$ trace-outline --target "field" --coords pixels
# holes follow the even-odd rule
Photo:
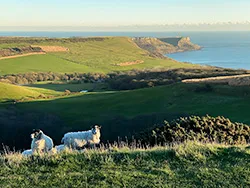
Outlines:
[[[30,87],[43,88],[49,89],[51,90],[64,92],[65,90],[69,90],[72,92],[79,92],[83,90],[98,91],[98,92],[101,91],[109,90],[109,88],[108,84],[104,83],[91,83],[73,84],[64,83],[44,82],[36,82],[38,83],[28,85],[26,85]]]
[[[9,74],[13,74],[31,72],[50,72],[48,71],[55,72],[63,73],[66,72],[91,72],[94,70],[89,67],[71,62],[67,60],[61,59],[57,57],[50,54],[45,54],[47,55],[34,55],[22,57],[17,58],[0,60],[0,74],[2,75]],[[100,69],[99,72],[101,72]]]
[[[26,99],[26,100],[30,99],[34,99],[40,96],[41,95],[48,95],[56,97],[61,95],[61,93],[56,91],[42,88],[41,89],[29,87],[20,86],[9,84],[4,83],[0,82],[0,102],[4,102],[12,100]]]
[[[205,84],[190,84],[178,83],[172,85],[143,89],[124,91],[106,91],[86,93],[41,100],[11,104],[0,104],[0,112],[1,131],[6,132],[12,131],[12,134],[7,137],[2,137],[2,141],[11,147],[22,148],[28,148],[30,143],[29,134],[29,130],[36,128],[41,128],[55,140],[55,143],[59,144],[62,136],[65,132],[75,130],[87,130],[91,125],[98,124],[103,125],[102,138],[104,142],[108,140],[112,141],[117,140],[118,136],[122,137],[126,136],[130,137],[140,131],[151,127],[155,124],[161,123],[165,120],[171,120],[180,116],[197,115],[208,115],[217,116],[221,115],[229,118],[234,121],[250,124],[250,120],[248,112],[250,100],[249,96],[250,92],[250,88],[242,86],[240,87],[234,87],[226,85],[213,85],[208,90]],[[15,127],[19,125],[17,130],[13,132],[12,127]],[[19,137],[23,134],[27,139]],[[10,141],[12,136],[15,142]]]
[[[104,187],[149,187],[191,187],[250,187],[250,150],[248,145],[234,146],[235,147],[215,144],[203,144],[195,142],[187,142],[187,143],[164,147],[156,147],[149,149],[132,148],[124,147],[118,148],[114,145],[108,149],[94,150],[89,150],[83,153],[71,152],[69,151],[65,153],[47,156],[24,158],[18,153],[0,156],[0,183],[2,188],[9,187]]]
[[[26,39],[20,43],[5,44],[5,43],[0,44],[0,48],[35,45],[44,46],[60,46],[68,48],[70,51],[60,52],[51,52],[44,55],[35,55],[17,58],[0,60],[0,75],[33,72],[50,72],[48,71],[59,73],[84,72],[86,73],[91,72],[106,73],[114,71],[124,71],[134,69],[141,69],[157,67],[160,68],[176,68],[185,67],[189,68],[194,67],[198,67],[200,66],[190,64],[177,62],[170,59],[163,59],[150,57],[149,52],[146,51],[136,46],[129,37],[107,37],[102,40],[89,40],[82,42],[74,42],[67,40],[59,39],[51,42],[40,40],[31,42]],[[120,66],[117,64],[128,62],[132,62],[134,61],[143,61],[143,63],[126,66]]]

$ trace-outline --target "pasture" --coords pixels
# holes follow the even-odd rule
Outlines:
[[[224,116],[229,118],[233,121],[250,124],[250,120],[248,111],[250,102],[250,88],[246,86],[241,86],[235,87],[224,85],[213,85],[208,90],[205,84],[190,84],[179,83],[170,85],[143,89],[123,91],[111,91],[95,92],[71,95],[63,96],[50,99],[28,101],[14,104],[0,104],[0,116],[1,132],[6,134],[11,130],[13,134],[6,137],[3,136],[1,142],[12,147],[14,146],[18,148],[29,147],[29,130],[36,128],[42,128],[48,135],[52,135],[55,142],[59,144],[62,136],[65,132],[75,130],[87,130],[91,125],[98,124],[103,125],[102,136],[103,141],[112,141],[117,140],[117,137],[131,136],[156,124],[160,124],[165,120],[171,120],[182,116],[195,115],[199,115]],[[26,135],[28,140],[24,140],[19,135]],[[10,136],[15,140],[11,142]],[[12,127],[16,128],[13,133]],[[19,140],[22,140],[21,144]]]
[[[128,37],[107,37],[102,40],[94,40],[78,41],[76,42],[69,39],[56,39],[52,42],[45,41],[41,39],[38,40],[26,38],[25,37],[21,43],[1,43],[0,48],[6,47],[23,46],[35,45],[44,46],[60,46],[68,48],[70,51],[60,52],[49,52],[45,55],[34,55],[10,59],[0,60],[0,75],[33,72],[45,72],[66,73],[79,72],[86,73],[90,72],[107,73],[114,71],[123,71],[135,69],[162,68],[184,68],[201,67],[198,65],[194,65],[185,63],[181,63],[168,58],[164,59],[156,58],[150,56],[150,53],[140,48]],[[126,66],[119,66],[120,63],[130,62],[135,61],[143,61],[143,63]]]
[[[250,156],[249,145],[233,146],[235,147],[216,144],[205,144],[193,142],[182,143],[171,146],[150,148],[146,150],[141,148],[129,147],[119,147],[116,145],[111,146],[107,149],[95,150],[89,150],[83,153],[75,152],[68,152],[54,155],[36,156],[29,158],[24,158],[18,153],[12,153],[0,156],[0,181],[1,187],[100,187],[162,187],[166,188],[171,187],[250,187]]]

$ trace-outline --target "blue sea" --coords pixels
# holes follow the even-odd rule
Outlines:
[[[181,62],[188,62],[196,64],[209,65],[221,67],[240,69],[250,69],[250,32],[244,32],[246,31],[242,32],[0,32],[0,36],[22,36],[45,37],[75,37],[80,36],[84,37],[103,36],[125,36],[136,37],[140,36],[155,37],[162,37],[185,36],[189,36],[192,42],[204,47],[199,51],[183,52],[179,53],[171,54],[166,55]]]

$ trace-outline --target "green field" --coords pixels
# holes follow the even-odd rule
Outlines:
[[[245,145],[237,146],[227,146],[215,144],[204,144],[192,142],[168,147],[156,147],[148,150],[140,149],[130,149],[126,147],[121,148],[111,147],[107,150],[90,150],[83,153],[70,152],[48,156],[24,158],[19,154],[0,155],[0,184],[2,188],[13,187],[100,187],[104,188],[107,187],[145,187],[149,188],[158,187],[183,187],[187,188],[202,187],[250,187],[250,151],[249,146]]]
[[[44,45],[61,46],[69,48],[69,51],[65,52],[59,52],[49,53],[45,55],[34,55],[9,59],[0,60],[0,75],[33,72],[49,72],[49,71],[58,73],[85,72],[85,73],[92,72],[106,73],[114,71],[122,71],[134,69],[156,68],[176,68],[185,67],[189,68],[194,67],[198,67],[200,66],[190,64],[177,62],[170,59],[162,59],[150,57],[148,52],[136,46],[136,45],[130,38],[124,37],[108,37],[101,41],[72,42],[59,40],[50,43],[46,42],[32,43],[34,45]],[[135,61],[143,59],[144,63],[127,66],[119,66],[116,64],[127,62]],[[15,46],[25,46],[32,45],[28,43],[14,44],[1,44],[0,47]]]
[[[36,98],[40,95],[50,95],[55,97],[61,95],[61,93],[56,91],[42,88],[41,89],[29,87],[20,86],[9,84],[4,83],[0,82],[0,102],[8,101],[13,100],[24,99],[28,100],[29,99],[34,99]]]
[[[40,88],[44,88],[56,91],[62,91],[62,92],[66,90],[70,90],[72,92],[79,92],[83,90],[98,91],[102,91],[109,90],[109,88],[108,84],[104,83],[88,83],[76,84],[58,83],[43,82],[39,82],[37,83],[28,85],[26,86]]]
[[[195,90],[205,84],[186,84],[178,83],[167,86],[127,91],[120,91],[93,93],[47,101],[42,102],[20,103],[17,107],[28,109],[34,105],[47,112],[56,112],[59,105],[60,106],[62,117],[66,119],[72,114],[78,115],[84,117],[85,120],[91,118],[95,113],[100,115],[98,115],[97,119],[102,119],[109,116],[109,114],[115,115],[121,115],[130,118],[143,114],[175,112],[175,113],[202,114],[208,113],[215,116],[220,115],[228,116],[234,120],[243,122],[250,123],[250,119],[246,116],[249,105],[248,100],[249,102],[250,88],[248,87],[232,87],[225,85],[213,85],[213,91],[209,92],[201,92]],[[241,109],[240,113],[237,108],[233,108],[236,104]],[[82,105],[89,110],[80,110]],[[64,115],[64,108],[68,108]],[[69,124],[75,124],[74,121]]]
[[[250,124],[250,120],[248,111],[250,102],[250,87],[233,87],[225,85],[213,85],[211,91],[201,91],[206,86],[203,84],[184,84],[178,83],[171,85],[151,88],[126,91],[118,91],[96,92],[80,94],[64,97],[58,97],[54,99],[50,99],[18,103],[14,105],[12,104],[0,104],[0,122],[2,122],[2,131],[8,131],[10,127],[18,125],[19,134],[23,133],[27,134],[27,131],[37,127],[42,129],[53,137],[54,141],[59,144],[62,136],[65,132],[73,130],[87,130],[91,125],[98,124],[103,125],[102,136],[102,141],[112,141],[116,140],[118,136],[124,137],[133,135],[146,128],[151,128],[154,124],[161,123],[165,120],[171,120],[181,116],[198,115],[224,116],[229,118],[233,121]],[[30,139],[20,142],[20,144],[28,145]],[[3,142],[11,147],[15,144],[11,142]],[[19,141],[14,145],[18,148],[24,146],[19,146]],[[23,137],[15,137],[15,140],[23,139]],[[15,135],[10,135],[7,139]]]
[[[77,64],[57,57],[49,54],[45,54],[47,55],[34,55],[9,59],[0,60],[0,73],[1,75],[10,74],[25,73],[30,72],[50,72],[48,71],[61,73],[70,72],[91,72],[95,70],[91,68],[82,64]],[[97,72],[101,72],[100,70],[96,69]]]

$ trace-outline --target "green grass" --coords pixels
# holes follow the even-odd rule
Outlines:
[[[0,60],[0,75],[11,74],[23,73],[32,72],[50,72],[48,71],[61,73],[70,72],[92,72],[95,70],[91,68],[84,65],[77,64],[51,55],[49,54],[45,54],[47,55],[34,55],[22,57],[17,58]],[[97,69],[96,71],[99,72],[103,72]]]
[[[233,120],[250,123],[250,119],[247,115],[248,111],[250,98],[249,99],[250,88],[246,87],[233,87],[225,85],[213,85],[214,90],[210,92],[196,92],[195,89],[201,85],[199,84],[185,84],[180,83],[171,85],[152,88],[142,89],[127,91],[117,91],[111,92],[93,93],[54,100],[41,102],[24,103],[20,104],[20,108],[28,109],[34,105],[40,107],[38,108],[52,113],[57,111],[59,106],[61,115],[65,119],[73,114],[86,117],[86,119],[93,117],[96,114],[100,114],[98,119],[102,119],[111,115],[121,115],[128,118],[132,118],[141,114],[145,114],[165,112],[170,112],[194,114],[205,114],[229,116]],[[89,110],[81,110],[83,105]],[[73,125],[76,122],[72,122]]]
[[[24,159],[20,154],[11,154],[0,157],[0,184],[2,188],[9,187],[82,187],[145,187],[149,188],[154,187],[213,187],[250,187],[250,148],[245,145],[233,147],[215,144],[204,144],[192,142],[188,142],[184,144],[176,145],[169,147],[156,147],[148,150],[140,149],[118,148],[112,147],[108,150],[101,150],[87,151],[83,153],[71,152],[46,156],[36,157]]]
[[[106,73],[114,71],[122,71],[134,69],[155,68],[186,68],[197,67],[199,66],[190,64],[177,62],[170,59],[159,59],[150,57],[146,51],[136,46],[136,45],[129,37],[108,37],[101,41],[73,42],[63,42],[59,39],[55,42],[46,43],[46,41],[31,45],[45,45],[64,46],[71,50],[67,52],[62,52],[50,53],[46,55],[35,55],[10,59],[0,60],[0,75],[33,72],[55,72],[59,73],[82,72],[102,72]],[[128,66],[118,66],[117,64],[125,62],[135,61],[136,60],[143,60],[145,63]],[[19,44],[1,44],[0,48],[9,45],[26,46],[31,44],[25,43]]]
[[[24,99],[26,98],[27,100],[36,98],[40,95],[45,95],[60,96],[61,94],[62,93],[52,90],[50,90],[41,88],[41,89],[29,87],[19,86],[11,84],[4,83],[0,82],[0,102],[8,101],[13,100]]]
[[[212,91],[206,93],[196,89],[204,85],[200,84],[184,84],[180,83],[171,85],[130,91],[121,91],[99,92],[87,93],[64,97],[58,97],[53,100],[43,100],[18,103],[14,105],[10,104],[0,104],[0,121],[3,125],[1,130],[8,132],[9,128],[18,125],[19,134],[27,134],[27,130],[31,130],[34,128],[41,128],[53,138],[56,143],[60,142],[62,135],[66,132],[73,130],[88,130],[91,125],[98,124],[103,125],[102,134],[102,141],[112,140],[116,140],[119,135],[121,137],[134,135],[140,131],[153,126],[157,123],[162,123],[164,119],[170,121],[181,116],[198,115],[224,116],[235,122],[241,122],[246,124],[250,124],[249,110],[250,106],[250,87],[233,87],[225,85],[214,85]],[[25,147],[30,144],[28,139],[19,143],[17,140],[24,138],[10,135],[6,138],[2,137],[3,143],[16,148]],[[16,142],[12,143],[10,137],[15,137]],[[14,114],[13,117],[8,114]]]
[[[86,90],[103,91],[108,90],[109,88],[108,84],[104,83],[88,83],[76,84],[58,83],[43,82],[41,83],[37,82],[39,83],[33,84],[28,85],[26,86],[40,88],[44,88],[57,91],[62,91],[69,90],[73,92],[80,92],[82,90]]]

